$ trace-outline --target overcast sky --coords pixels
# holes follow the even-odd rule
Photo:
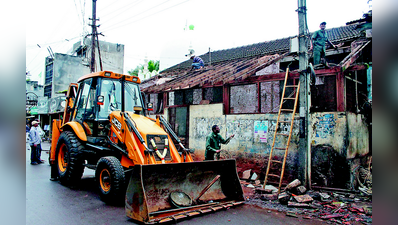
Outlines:
[[[124,73],[143,63],[145,58],[156,60],[160,60],[161,69],[167,68],[187,59],[184,55],[188,53],[188,49],[191,45],[198,55],[205,54],[211,47],[212,51],[242,46],[297,35],[298,29],[297,0],[251,0],[241,1],[209,0],[97,0],[98,31],[104,34],[98,38],[107,42],[124,44],[125,48]],[[47,48],[50,47],[54,53],[69,53],[73,44],[81,39],[85,35],[92,31],[88,25],[92,16],[92,0],[39,0],[24,2],[27,6],[26,35],[26,68],[32,75],[31,80],[38,80],[41,85],[44,79],[44,58],[49,55]],[[344,26],[346,22],[362,18],[362,14],[369,11],[368,0],[307,0],[307,21],[310,32],[316,31],[319,27],[319,22],[327,21],[327,28]],[[189,25],[194,25],[194,31],[188,29]],[[40,71],[43,75],[39,80]]]

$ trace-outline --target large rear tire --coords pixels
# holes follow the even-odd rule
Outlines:
[[[95,175],[99,191],[100,196],[103,201],[109,204],[119,204],[123,203],[126,189],[125,181],[125,177],[124,170],[120,162],[116,157],[112,156],[108,156],[106,157],[101,157],[97,164]]]
[[[84,148],[79,140],[76,135],[72,132],[68,131],[64,131],[60,136],[57,143],[56,152],[56,166],[58,171],[58,175],[60,182],[64,185],[74,185],[79,182],[84,172],[84,168],[82,156],[82,152]]]

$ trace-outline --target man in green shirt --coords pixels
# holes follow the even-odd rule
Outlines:
[[[325,43],[328,42],[333,48],[337,48],[336,47],[333,43],[331,43],[325,30],[326,26],[326,22],[322,22],[320,25],[320,30],[316,31],[312,36],[310,51],[313,50],[313,62],[314,66],[318,64],[320,64],[321,58],[325,58],[325,48],[326,50]]]
[[[226,140],[222,138],[223,137],[219,134],[220,132],[220,128],[216,125],[215,124],[212,128],[212,132],[207,136],[206,141],[205,160],[214,160],[214,155],[217,154],[217,158],[219,159],[219,155],[221,146],[221,144],[228,144],[230,140],[230,139],[234,137],[234,134],[233,134],[228,138]]]

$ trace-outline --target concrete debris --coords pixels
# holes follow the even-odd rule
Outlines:
[[[278,199],[281,204],[286,205],[287,205],[289,200],[291,197],[287,192],[283,192],[279,194]]]
[[[259,180],[255,180],[255,184],[258,185],[260,185],[261,181]]]
[[[278,191],[279,190],[275,187],[271,185],[266,185],[263,189],[262,187],[260,188],[255,188],[255,192],[259,194],[266,194],[277,193]],[[242,181],[241,183],[243,183]]]
[[[310,204],[304,203],[300,203],[289,201],[287,206],[289,207],[304,208],[313,208]]]
[[[247,185],[248,188],[254,188],[255,186],[251,184]]]
[[[298,195],[292,197],[297,201],[297,202],[302,203],[312,202],[313,200],[313,198],[308,195],[299,195],[297,196]]]
[[[275,187],[271,185],[267,185],[263,188],[267,191],[269,191],[273,193],[277,193],[278,192],[278,188]]]
[[[296,179],[295,180],[288,184],[285,188],[285,190],[289,190],[300,185],[301,185],[301,184],[300,180]]]
[[[252,180],[256,180],[258,177],[258,176],[254,171],[250,179]]]
[[[251,169],[244,171],[242,177],[242,179],[248,180],[250,178],[251,170]]]
[[[360,191],[353,193],[348,191],[344,192],[340,190],[324,190],[320,191],[308,190],[304,190],[300,184],[278,194],[278,189],[272,185],[267,185],[263,188],[259,185],[250,180],[245,181],[241,180],[242,188],[245,188],[245,196],[249,193],[251,198],[247,197],[246,203],[256,205],[265,209],[284,213],[288,216],[308,220],[324,220],[332,224],[363,224],[368,225],[372,224],[372,197]],[[253,188],[245,187],[253,183]],[[305,194],[295,194],[305,192]]]
[[[262,194],[260,197],[260,199],[264,201],[271,200],[277,200],[278,198],[278,194],[276,193],[272,194]]]
[[[323,193],[319,192],[319,195],[322,201],[323,201],[330,198],[330,195],[326,194],[328,193]]]
[[[298,195],[302,195],[306,193],[307,191],[307,189],[303,186],[299,186],[296,188],[296,192]]]

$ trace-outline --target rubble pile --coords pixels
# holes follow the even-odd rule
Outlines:
[[[247,204],[252,204],[271,211],[284,212],[287,216],[311,220],[322,220],[332,224],[372,224],[372,197],[369,192],[345,190],[341,189],[338,191],[325,190],[321,189],[317,190],[307,190],[297,179],[290,183],[285,188],[281,188],[280,194],[278,194],[278,187],[271,185],[267,185],[263,187],[259,180],[253,178],[247,174],[251,173],[247,171],[243,179],[241,179],[241,183],[244,190]]]

